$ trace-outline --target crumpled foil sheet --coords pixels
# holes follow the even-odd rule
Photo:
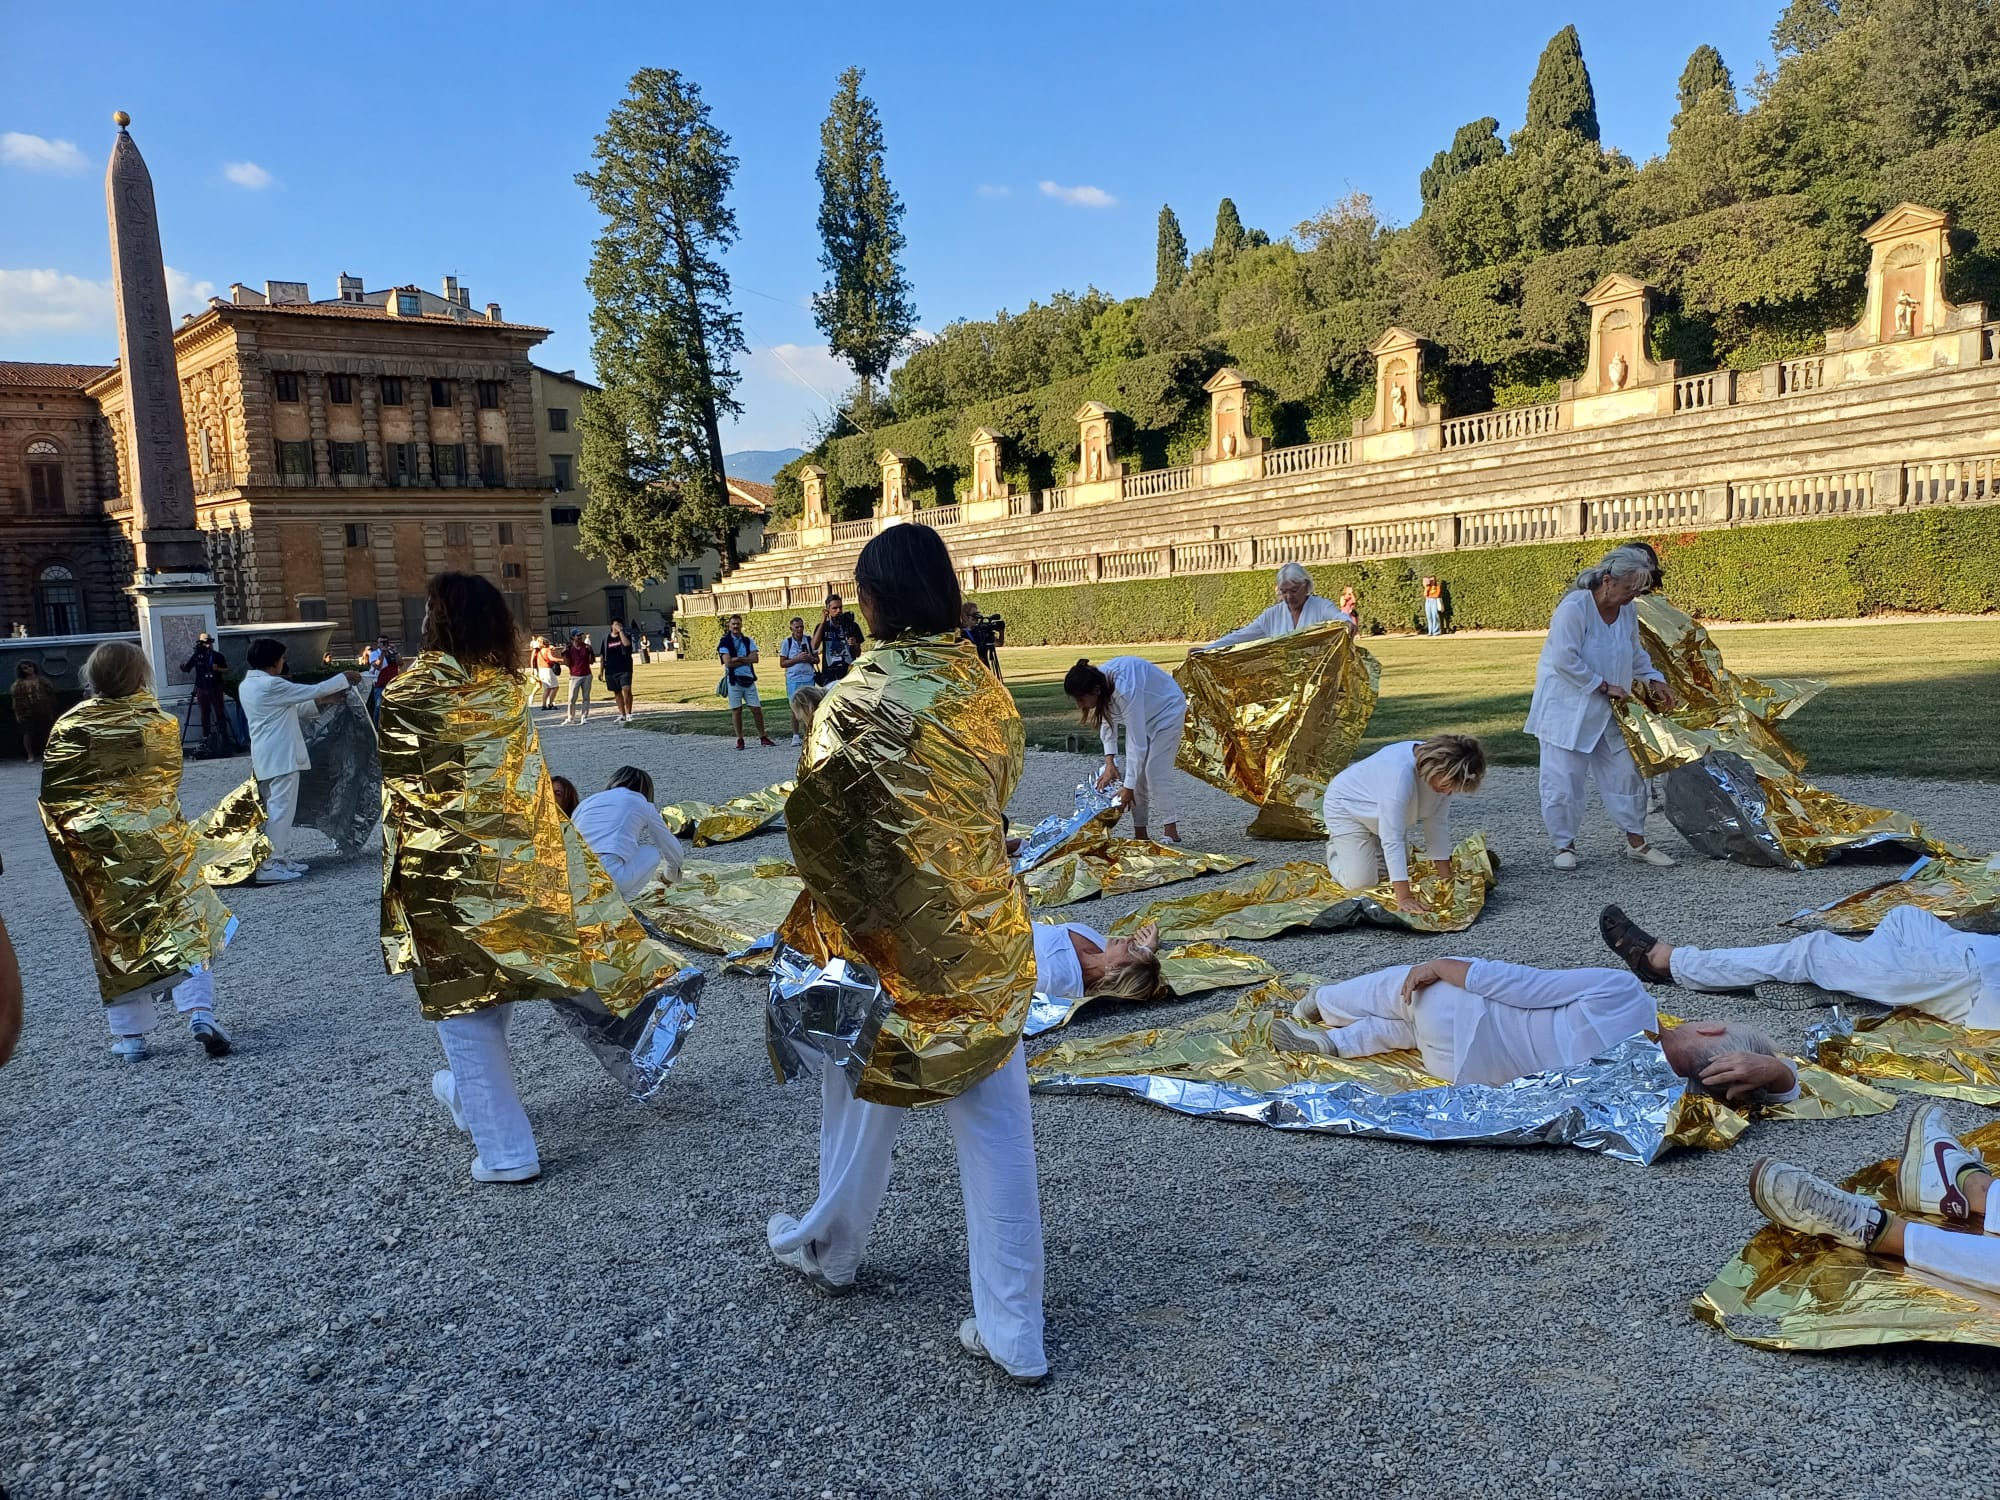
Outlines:
[[[200,874],[200,845],[195,831],[181,816],[179,794],[182,758],[180,721],[160,708],[150,692],[117,699],[88,698],[57,719],[44,752],[38,808],[53,855],[90,936],[101,997],[106,1003],[170,982],[219,955],[234,924],[229,912]]]
[[[1892,908],[1902,905],[1916,906],[1963,931],[1989,934],[2000,933],[2000,858],[1999,854],[1985,859],[1930,856],[1917,860],[1897,879],[1795,914],[1784,925],[1809,930],[1825,930],[1848,935],[1871,933]]]
[[[767,1049],[780,1082],[817,1075],[824,1065],[839,1068],[857,1088],[866,1076],[886,1022],[894,1012],[894,1002],[873,970],[860,963],[836,957],[821,963],[780,941],[772,957],[766,1020]]]
[[[1748,1127],[1750,1115],[1722,1101],[1689,1091],[1652,1038],[1640,1034],[1577,1067],[1543,1073],[1502,1085],[1450,1085],[1424,1072],[1417,1052],[1401,1051],[1350,1059],[1277,1050],[1270,1044],[1270,1021],[1289,1010],[1312,983],[1306,976],[1289,976],[1252,990],[1230,1010],[1206,1015],[1180,1026],[1060,1044],[1029,1059],[1030,1085],[1041,1092],[1129,1094],[1180,1113],[1238,1119],[1288,1130],[1418,1141],[1573,1145],[1626,1161],[1649,1164],[1670,1147],[1721,1150]],[[1882,1112],[1889,1104],[1833,1079],[1824,1098],[1756,1109],[1759,1116],[1807,1119]],[[1802,1091],[1820,1081],[1802,1069]]]
[[[1210,991],[1260,983],[1278,976],[1276,967],[1261,957],[1215,943],[1197,942],[1161,952],[1162,980],[1167,992],[1154,998],[1160,1000],[1183,998]],[[1023,1035],[1028,1039],[1069,1024],[1083,1009],[1102,997],[1088,996],[1078,999],[1056,998],[1037,991],[1033,997]]]
[[[1011,862],[1016,873],[1028,873],[1066,850],[1074,843],[1094,840],[1108,831],[1122,814],[1116,786],[1100,789],[1087,780],[1075,787],[1073,811],[1044,816],[1021,840]]]
[[[376,730],[358,691],[352,688],[304,727],[311,767],[300,775],[295,826],[316,829],[334,843],[342,855],[353,854],[367,843],[381,817],[381,772]]]
[[[820,704],[785,813],[793,861],[806,887],[778,936],[817,965],[841,957],[872,970],[891,1004],[855,1084],[859,1098],[909,1107],[952,1099],[1002,1066],[1019,1040],[1033,991],[1031,926],[1023,886],[1005,853],[1004,810],[1022,771],[1025,734],[1011,695],[960,636],[901,636],[865,652]],[[783,1070],[774,1026],[773,1063]]]
[[[1482,834],[1474,834],[1461,841],[1453,851],[1450,882],[1413,868],[1412,890],[1427,904],[1424,913],[1405,912],[1397,906],[1392,886],[1388,882],[1358,893],[1337,883],[1323,865],[1299,861],[1243,874],[1227,882],[1181,896],[1153,902],[1115,924],[1114,933],[1129,936],[1149,921],[1158,921],[1163,938],[1186,941],[1270,938],[1298,926],[1326,931],[1361,925],[1384,926],[1419,932],[1456,932],[1468,929],[1479,916],[1495,876]]]
[[[1327,783],[1353,758],[1377,699],[1380,665],[1352,640],[1344,623],[1332,622],[1288,635],[1190,653],[1174,675],[1189,703],[1178,768],[1260,808],[1248,831],[1254,837],[1301,840],[1325,838],[1321,807]]]
[[[1148,839],[1122,838],[1099,835],[1029,871],[1025,878],[1031,904],[1039,908],[1058,907],[1102,895],[1113,895],[1154,888],[1211,874],[1230,873],[1254,862],[1250,857],[1183,849]]]
[[[1658,594],[1641,595],[1635,605],[1640,638],[1654,664],[1682,702],[1667,718],[1684,729],[1713,732],[1722,745],[1746,745],[1795,772],[1804,768],[1805,756],[1776,726],[1825,689],[1824,683],[1807,679],[1764,681],[1730,672],[1703,626]]]
[[[611,1015],[627,1015],[683,967],[679,956],[647,934],[599,862],[558,809],[529,710],[525,677],[496,667],[466,668],[448,654],[424,651],[383,693],[380,731],[383,819],[382,946],[388,973],[411,972],[424,1016],[435,1021],[500,1003],[593,993]]]
[[[665,824],[678,838],[689,839],[698,847],[736,841],[775,823],[784,812],[786,800],[796,783],[787,781],[717,804],[695,801],[664,805],[660,810]]]
[[[688,860],[679,879],[672,886],[652,883],[635,899],[635,909],[670,937],[707,952],[732,955],[774,932],[789,914],[804,886],[787,860],[771,858],[741,864]]]
[[[1737,1341],[1764,1349],[1815,1351],[1903,1342],[1931,1342],[2000,1345],[2000,1299],[1988,1292],[1911,1271],[1902,1261],[1874,1256],[1767,1224],[1758,1230],[1693,1303],[1693,1313]],[[1897,1189],[1897,1160],[1874,1163],[1849,1177],[1842,1186],[1872,1196],[1893,1212],[1905,1214]],[[1961,1138],[1991,1166],[2000,1165],[2000,1124],[1986,1124]],[[1746,1218],[1755,1215],[1745,1196],[1741,1205]]]
[[[200,878],[213,888],[224,888],[247,883],[271,853],[270,842],[263,832],[266,817],[254,776],[227,794],[196,827]]]
[[[1805,1038],[1804,1049],[1829,1071],[1881,1083],[1898,1090],[1987,1105],[2000,1104],[2000,1032],[1955,1026],[1908,1007],[1877,1016],[1856,1016],[1838,1005]]]
[[[683,966],[670,980],[650,992],[624,1017],[612,1015],[594,996],[561,997],[551,1002],[557,1022],[584,1045],[608,1075],[635,1100],[647,1104],[659,1097],[695,1023],[706,978],[701,968]]]

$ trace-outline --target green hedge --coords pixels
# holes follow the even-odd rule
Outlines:
[[[1750,622],[1850,618],[1881,612],[1977,613],[2000,609],[2000,514],[1989,508],[1791,523],[1648,538],[1661,551],[1671,599],[1701,618]],[[1539,630],[1576,573],[1607,551],[1607,541],[1583,539],[1553,544],[1461,552],[1312,568],[1316,591],[1334,598],[1350,584],[1360,597],[1363,627],[1372,633],[1416,630],[1422,619],[1420,579],[1433,573],[1444,582],[1449,624],[1462,629]],[[1271,602],[1271,570],[993,592],[979,602],[1007,619],[1009,645],[1067,644],[1090,645],[1213,638],[1241,624]],[[746,630],[759,640],[781,637],[792,614],[816,615],[816,610],[791,609],[746,615]],[[714,618],[682,617],[695,656],[713,653],[721,628]]]

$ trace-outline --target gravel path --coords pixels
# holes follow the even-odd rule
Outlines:
[[[961,1353],[953,1330],[969,1307],[957,1180],[942,1119],[913,1118],[859,1297],[828,1303],[766,1261],[764,1218],[806,1205],[814,1189],[817,1098],[771,1081],[755,981],[716,977],[663,1110],[631,1106],[545,1015],[524,1006],[514,1047],[546,1174],[530,1188],[477,1187],[465,1175],[470,1151],[428,1094],[440,1051],[406,981],[385,978],[378,955],[376,853],[327,858],[297,885],[228,893],[243,929],[218,968],[219,999],[239,1052],[215,1063],[169,1025],[143,1067],[110,1058],[84,937],[35,822],[33,767],[0,766],[0,901],[27,974],[28,1035],[0,1082],[0,1482],[19,1500],[41,1496],[617,1497],[622,1496],[1270,1496],[1902,1496],[1935,1491],[1942,1457],[1991,1443],[1995,1356],[1919,1345],[1817,1358],[1748,1351],[1693,1320],[1687,1304],[1758,1221],[1741,1186],[1753,1156],[1768,1150],[1837,1174],[1896,1149],[1908,1107],[1872,1120],[1761,1125],[1738,1149],[1635,1168],[1576,1151],[1443,1148],[1284,1135],[1098,1098],[1037,1099],[1053,1380],[1028,1392]],[[1616,833],[1594,811],[1576,875],[1546,869],[1532,770],[1499,770],[1468,811],[1510,861],[1482,924],[1456,940],[1369,931],[1283,939],[1260,948],[1277,963],[1333,976],[1453,950],[1558,964],[1602,962],[1593,917],[1611,899],[1675,936],[1767,942],[1781,916],[1884,878],[1883,864],[1792,875],[1701,862],[1660,873],[1615,860]],[[663,799],[722,798],[780,780],[792,755],[600,724],[546,732],[550,762],[589,792],[626,759],[652,769]],[[2000,810],[1989,788],[1914,781],[1847,781],[1843,793],[1905,810],[1975,848],[2000,847]],[[1311,859],[1314,846],[1250,845],[1242,807],[1189,781],[1183,829],[1197,847]],[[1014,811],[1026,821],[1062,805],[1089,759],[1033,753]],[[189,765],[186,805],[203,810],[248,773],[244,760]],[[1130,1029],[1134,1012],[1100,1004],[1075,1029],[1089,1035]],[[1151,898],[1142,894],[1068,909],[1099,924]],[[720,852],[783,854],[780,831]],[[1151,1012],[1179,1019],[1220,1003],[1213,995]],[[1811,1016],[1757,1016],[1792,1041]],[[1674,994],[1686,1014],[1718,1014],[1712,1001]]]

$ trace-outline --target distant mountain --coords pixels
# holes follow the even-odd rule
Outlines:
[[[786,464],[803,455],[805,450],[794,447],[777,450],[750,450],[725,455],[725,464],[730,477],[761,484],[771,484],[777,471]]]

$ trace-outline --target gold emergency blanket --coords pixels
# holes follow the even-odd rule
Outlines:
[[[1022,770],[1025,735],[1013,698],[963,639],[948,635],[900,638],[864,653],[818,708],[785,815],[792,856],[805,887],[779,938],[814,962],[850,958],[874,971],[891,1006],[860,1065],[857,1095],[885,1105],[919,1105],[951,1099],[1000,1068],[1021,1036],[1033,990],[1033,954],[1027,902],[1004,847],[1004,810]],[[775,1045],[772,1065],[785,1077]]]
[[[234,926],[230,914],[201,876],[197,833],[181,816],[179,796],[182,759],[180,722],[145,691],[122,699],[89,698],[58,718],[45,749],[38,806],[53,855],[91,937],[101,998],[108,1004],[134,992],[162,985],[216,957]]]
[[[1029,901],[1036,907],[1057,907],[1101,895],[1119,894],[1162,886],[1210,874],[1231,872],[1254,862],[1248,857],[1188,850],[1146,839],[1114,837],[1101,832],[1026,873]]]
[[[1156,1001],[1183,998],[1210,991],[1266,981],[1277,976],[1277,968],[1261,957],[1215,943],[1197,942],[1164,951],[1160,954],[1161,976],[1166,992],[1151,998]],[[1068,1024],[1085,1008],[1101,997],[1058,998],[1037,992],[1033,999],[1023,1036],[1033,1038]]]
[[[786,800],[796,783],[786,780],[762,790],[734,798],[719,804],[694,801],[666,805],[661,808],[662,817],[670,831],[680,838],[690,838],[695,846],[702,847],[739,840],[771,824],[783,813]]]
[[[1412,867],[1412,891],[1426,904],[1424,912],[1407,912],[1398,907],[1392,886],[1387,882],[1364,891],[1352,891],[1336,882],[1323,865],[1300,861],[1240,875],[1230,881],[1181,896],[1152,902],[1114,925],[1113,933],[1130,936],[1149,921],[1158,922],[1163,939],[1184,941],[1269,938],[1300,926],[1325,931],[1365,924],[1425,932],[1456,932],[1468,929],[1478,917],[1495,876],[1482,835],[1474,834],[1461,841],[1452,853],[1452,877],[1447,881],[1431,873],[1427,862]]]
[[[1816,908],[1797,913],[1783,925],[1809,930],[1825,930],[1848,935],[1871,933],[1893,907],[1905,905],[1917,907],[1962,930],[1990,933],[2000,930],[2000,857],[1964,859],[1933,855],[1917,861],[1898,878]]]
[[[1260,808],[1248,831],[1255,837],[1298,840],[1325,838],[1320,809],[1327,784],[1353,757],[1377,699],[1380,665],[1353,642],[1344,623],[1333,622],[1283,636],[1191,653],[1174,674],[1188,701],[1186,725],[1177,763],[1179,768]]]
[[[427,651],[418,655],[383,693],[380,729],[384,855],[381,937],[388,973],[412,972],[424,1016],[432,1020],[467,1014],[493,1004],[592,993],[613,1015],[624,1016],[680,969],[678,955],[646,934],[600,864],[556,805],[521,675],[493,667],[464,668],[452,655]]]
[[[1758,1230],[1693,1303],[1694,1314],[1740,1342],[1764,1349],[1818,1351],[1910,1341],[2000,1345],[2000,1298],[1989,1292],[1913,1271],[1900,1261],[1837,1246],[1832,1241],[1768,1225]],[[1897,1162],[1892,1159],[1867,1166],[1841,1185],[1872,1196],[1891,1211],[1907,1215],[1897,1192]],[[1961,1138],[1991,1166],[2000,1163],[2000,1124],[1986,1124]]]
[[[669,886],[654,881],[635,899],[634,908],[671,936],[705,952],[728,954],[745,948],[775,931],[789,914],[803,887],[791,863],[776,858],[744,863],[726,863],[697,860],[686,861],[680,879]]]
[[[1896,1089],[1986,1105],[2000,1104],[2000,1032],[1956,1026],[1906,1007],[1884,1015],[1854,1019],[1841,1008],[1807,1035],[1807,1044],[1823,1067],[1860,1079],[1876,1081]]]
[[[196,827],[200,876],[210,887],[229,887],[247,883],[271,853],[271,845],[263,833],[266,817],[254,776],[225,796]]]
[[[1826,689],[1823,683],[1808,679],[1762,681],[1730,672],[1703,626],[1658,594],[1646,594],[1634,603],[1640,637],[1652,661],[1682,702],[1668,717],[1682,728],[1711,731],[1732,745],[1750,745],[1793,772],[1804,768],[1805,756],[1775,725]]]

